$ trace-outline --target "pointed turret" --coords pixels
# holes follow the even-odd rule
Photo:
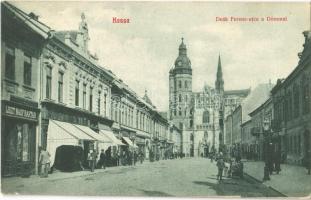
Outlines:
[[[217,92],[222,93],[224,92],[224,82],[222,72],[221,60],[220,55],[219,53],[218,63],[217,74],[215,85],[215,88]]]

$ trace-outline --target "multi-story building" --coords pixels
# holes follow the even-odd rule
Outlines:
[[[36,17],[33,13],[28,15],[6,2],[2,2],[1,5],[1,51],[1,102],[2,106],[1,115],[1,164],[2,176],[7,176],[25,174],[29,174],[37,169],[38,150],[36,144],[39,138],[39,122],[40,112],[39,108],[40,84],[40,78],[37,76],[40,72],[40,60],[42,48],[46,39],[49,37],[49,28],[46,26],[36,21]]]
[[[281,148],[286,156],[285,161],[291,163],[302,164],[304,158],[310,156],[311,148],[311,137],[310,133],[311,127],[311,91],[310,87],[311,73],[311,60],[310,56],[311,52],[311,35],[310,31],[305,31],[303,34],[305,38],[305,42],[303,46],[304,47],[302,52],[298,54],[299,58],[299,62],[297,66],[289,75],[286,79],[280,80],[278,81],[276,86],[272,89],[272,99],[274,111],[274,117],[272,127],[273,132],[281,138]]]
[[[5,20],[2,24],[2,36],[1,47],[6,50],[2,52],[2,102],[3,107],[2,114],[2,175],[16,175],[28,170],[29,174],[37,170],[38,150],[40,146],[47,149],[51,155],[52,166],[59,147],[65,145],[80,146],[83,150],[84,158],[90,149],[106,148],[113,145],[112,154],[117,152],[116,144],[138,149],[148,157],[150,148],[159,155],[160,147],[166,146],[168,128],[169,124],[166,119],[161,116],[147,95],[140,97],[110,71],[99,65],[97,57],[89,52],[88,46],[89,36],[88,26],[84,14],[82,14],[78,30],[68,31],[55,31],[38,21],[38,17],[33,13],[28,14],[6,2],[2,2],[2,16]],[[120,97],[117,102],[116,96]]]
[[[263,126],[265,121],[269,121],[270,123],[270,127],[273,117],[273,108],[272,99],[268,98],[265,102],[248,114],[251,118],[251,134],[255,139],[255,154],[257,157],[257,159],[261,160],[265,159],[264,154],[264,133]],[[273,139],[274,149],[278,151],[280,147],[278,138],[276,135]],[[248,145],[252,146],[252,139]]]
[[[179,53],[173,67],[169,73],[169,119],[178,127],[182,130],[182,151],[188,156],[196,156],[204,154],[205,155],[213,149],[216,150],[224,144],[224,120],[227,115],[228,110],[232,110],[239,105],[244,98],[248,95],[250,89],[244,90],[238,90],[224,91],[224,82],[222,72],[221,57],[218,58],[217,74],[214,88],[205,85],[202,91],[198,92],[192,92],[192,73],[191,62],[187,55],[187,49],[182,38],[182,41],[179,47]]]

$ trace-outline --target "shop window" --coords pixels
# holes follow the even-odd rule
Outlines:
[[[63,102],[63,74],[64,76],[63,72],[59,72],[58,75],[58,102]]]
[[[31,79],[32,75],[31,77],[32,72],[31,57],[26,55],[24,55],[24,83],[25,85],[29,85],[30,87],[31,83]]]
[[[51,94],[52,90],[51,85],[52,87],[51,83],[52,79],[52,68],[49,66],[47,66],[46,69],[46,97],[47,99],[51,99]]]
[[[15,55],[14,48],[6,47],[5,58],[5,77],[10,79],[15,80]]]
[[[78,106],[79,106],[79,82],[80,81],[76,80],[75,91],[75,105]]]

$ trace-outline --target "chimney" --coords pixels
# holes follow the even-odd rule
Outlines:
[[[39,16],[32,12],[30,12],[29,15],[29,17],[33,19],[38,21]]]
[[[65,44],[70,45],[71,45],[70,36],[70,34],[68,33],[66,33],[65,38]]]

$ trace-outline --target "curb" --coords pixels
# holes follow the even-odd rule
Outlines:
[[[288,197],[288,196],[284,194],[272,187],[265,184],[264,183],[263,181],[258,179],[259,178],[255,178],[255,177],[248,174],[249,173],[244,172],[244,176],[245,175],[255,181],[262,184],[263,185],[268,188],[281,195],[279,196],[282,197]]]

